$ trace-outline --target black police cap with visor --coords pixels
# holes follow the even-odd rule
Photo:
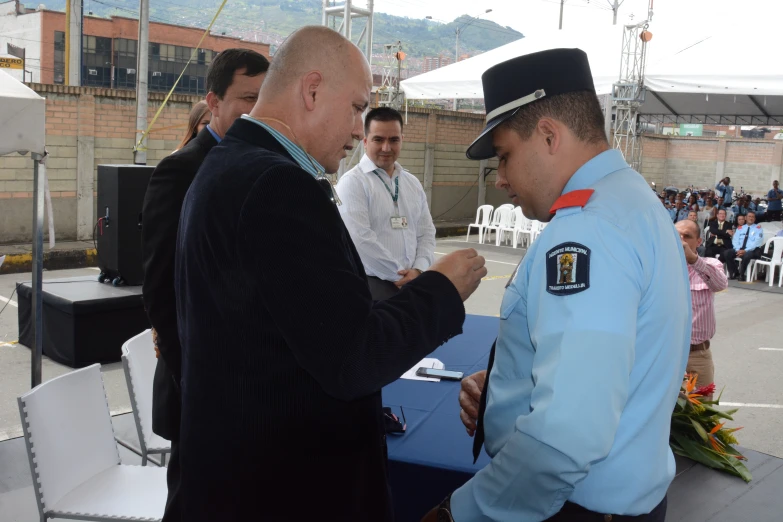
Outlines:
[[[596,92],[586,53],[579,49],[552,49],[514,58],[491,67],[482,76],[485,105],[487,113],[485,129],[468,148],[466,154],[469,159],[479,160],[492,158],[496,155],[493,144],[492,133],[495,128],[512,117],[524,106],[542,99],[572,92],[585,91]]]

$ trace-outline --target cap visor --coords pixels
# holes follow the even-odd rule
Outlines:
[[[489,122],[481,133],[468,148],[466,152],[467,158],[473,160],[482,160],[491,158],[496,156],[492,136],[493,131],[496,127],[510,118],[517,112],[517,109],[498,116]]]

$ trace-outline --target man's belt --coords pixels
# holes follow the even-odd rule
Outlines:
[[[691,352],[708,350],[710,347],[710,342],[709,340],[698,344],[691,344],[690,346],[690,350]]]

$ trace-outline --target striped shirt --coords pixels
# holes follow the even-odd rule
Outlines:
[[[296,144],[274,128],[246,114],[241,116],[244,120],[252,122],[262,127],[274,137],[286,150],[301,168],[315,177],[325,172],[323,167],[311,156],[305,152],[303,148]]]
[[[414,175],[406,171],[397,163],[392,177],[379,168],[365,154],[359,164],[340,178],[336,190],[343,204],[339,208],[340,213],[361,258],[367,275],[394,282],[403,278],[397,272],[404,269],[427,270],[434,261],[435,229],[422,185]],[[390,221],[393,216],[407,217],[408,229],[394,229]],[[396,206],[392,194],[396,193],[396,179],[399,184],[399,192]]]
[[[714,293],[725,290],[728,286],[728,281],[721,262],[715,258],[708,258],[698,257],[695,263],[688,265],[692,302],[692,325],[691,344],[696,345],[711,339],[714,335],[716,330],[716,323],[714,307]]]

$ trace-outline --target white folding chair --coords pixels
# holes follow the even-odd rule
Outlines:
[[[18,402],[37,504],[42,522],[50,518],[58,518],[99,521],[134,520],[161,520],[167,496],[166,468],[122,465],[114,437],[112,423],[99,365],[95,364],[49,380],[19,397]]]
[[[531,244],[536,240],[546,226],[548,224],[537,220],[533,222],[531,232]]]
[[[779,238],[770,238],[766,243],[764,247],[764,254],[768,254],[771,244],[774,249],[774,253],[771,259],[767,260],[763,259],[756,260],[753,266],[751,281],[756,281],[759,267],[764,267],[767,271],[767,280],[771,288],[773,286],[775,273],[776,268],[781,267],[781,274],[783,274],[783,237]],[[783,277],[779,277],[779,287],[783,282]]]
[[[154,375],[157,362],[151,330],[149,329],[125,342],[122,347],[122,360],[127,384],[137,430],[143,467],[147,464],[149,455],[157,454],[161,455],[159,464],[153,460],[158,465],[165,466],[166,457],[171,451],[171,442],[152,432],[152,396]],[[132,451],[137,451],[126,442],[117,438],[117,442]]]
[[[496,236],[496,245],[500,246],[501,240],[505,243],[508,239],[506,234],[511,234],[511,238],[515,248],[516,246],[516,235],[518,230],[522,225],[525,219],[523,215],[520,207],[512,208],[512,212],[507,217],[506,223],[502,224]]]
[[[469,239],[470,235],[470,229],[473,227],[478,228],[479,232],[479,242],[483,244],[483,237],[486,227],[489,226],[493,210],[493,205],[482,205],[477,209],[476,220],[474,223],[468,225],[468,230],[466,239],[466,243]]]
[[[491,233],[494,231],[498,236],[501,227],[507,225],[510,215],[513,211],[513,205],[510,209],[508,206],[500,206],[494,210],[490,225],[486,227],[484,239],[492,240]]]

